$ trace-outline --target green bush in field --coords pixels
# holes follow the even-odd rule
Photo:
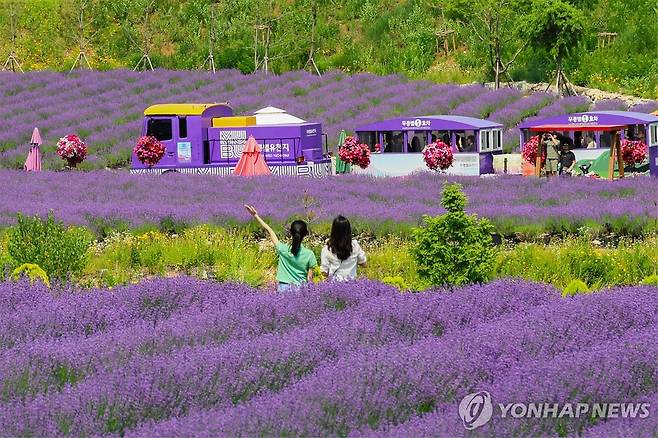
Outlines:
[[[563,289],[575,278],[581,279],[592,288],[597,285],[610,286],[638,284],[643,278],[655,273],[655,268],[658,264],[658,253],[655,239],[631,243],[623,242],[616,248],[601,249],[583,238],[566,240],[558,245],[521,244],[500,254],[497,260],[495,271],[495,277],[519,277],[529,280],[549,283]]]
[[[654,274],[655,275],[648,276],[643,279],[641,283],[642,285],[657,286],[658,288],[658,275]]]
[[[573,296],[579,294],[585,294],[591,292],[589,288],[586,283],[579,279],[573,279],[567,286],[563,291],[562,294],[563,297]]]
[[[18,224],[10,228],[7,249],[15,267],[28,263],[37,265],[45,271],[51,281],[56,280],[63,282],[72,277],[78,277],[84,270],[87,259],[86,254],[91,242],[91,237],[88,231],[82,228],[74,227],[67,227],[60,221],[56,221],[51,211],[45,220],[37,216],[29,217],[18,214]]]
[[[16,281],[23,276],[27,276],[32,284],[35,280],[39,280],[47,286],[51,286],[48,277],[48,276],[44,270],[35,264],[28,263],[24,263],[12,271],[12,279]]]
[[[402,291],[409,290],[409,287],[404,279],[400,276],[387,276],[389,277],[384,277],[381,281],[386,284],[393,286]]]
[[[421,279],[430,285],[460,285],[483,282],[489,279],[493,270],[496,251],[492,240],[493,227],[487,219],[478,219],[476,215],[469,215],[464,211],[468,200],[457,183],[444,185],[442,196],[442,204],[448,213],[437,217],[424,216],[424,225],[413,230],[414,243],[411,249]]]

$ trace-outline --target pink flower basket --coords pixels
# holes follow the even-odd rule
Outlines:
[[[66,161],[70,167],[75,167],[84,160],[88,152],[86,144],[76,135],[67,135],[67,136],[60,138],[57,144],[56,152],[62,159]]]
[[[365,169],[369,166],[371,153],[369,146],[365,144],[359,143],[357,139],[351,136],[348,136],[338,151],[340,159],[347,163],[359,166],[360,168]]]
[[[422,152],[424,160],[429,169],[436,171],[448,169],[452,164],[454,160],[453,152],[450,146],[442,141],[439,140],[434,143],[427,145]]]
[[[621,143],[621,152],[623,160],[627,165],[634,165],[639,164],[643,162],[647,159],[648,153],[648,147],[644,142],[640,141],[633,141],[625,139]]]
[[[165,146],[156,138],[152,136],[145,136],[140,138],[137,144],[133,150],[134,153],[140,162],[150,167],[152,167],[160,161],[166,152]]]

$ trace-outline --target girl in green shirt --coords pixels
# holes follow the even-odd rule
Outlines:
[[[290,234],[292,238],[292,245],[288,245],[280,241],[276,234],[268,224],[264,222],[252,205],[245,205],[245,207],[250,213],[268,233],[271,240],[274,244],[278,257],[278,265],[276,278],[278,282],[278,292],[284,292],[294,289],[305,283],[312,281],[313,277],[313,270],[317,265],[317,261],[314,253],[302,245],[303,238],[309,233],[305,222],[300,220],[293,221],[290,227]]]

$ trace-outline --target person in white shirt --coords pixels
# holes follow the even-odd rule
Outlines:
[[[331,234],[327,244],[323,248],[321,252],[321,271],[326,275],[329,280],[340,281],[355,279],[357,275],[357,266],[366,266],[366,257],[365,253],[356,240],[352,238],[351,226],[349,220],[340,214],[334,220],[332,224]]]
[[[583,143],[587,149],[596,149],[597,147],[597,145],[593,138],[589,136],[586,136],[583,142]]]

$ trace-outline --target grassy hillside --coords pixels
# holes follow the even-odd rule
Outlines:
[[[487,7],[503,12],[504,60],[510,59],[517,49],[523,49],[509,71],[514,80],[546,81],[550,79],[555,64],[549,51],[535,40],[526,45],[529,17],[550,3],[573,4],[583,15],[574,33],[578,34],[578,44],[571,48],[563,63],[568,76],[577,84],[654,98],[658,95],[658,61],[654,55],[658,47],[658,13],[653,0],[449,0],[225,0],[217,3],[216,19],[211,23],[209,12],[210,0],[156,0],[153,4],[146,27],[144,17],[148,0],[86,0],[85,25],[89,42],[86,50],[94,68],[133,67],[142,55],[145,36],[154,66],[172,69],[198,69],[207,57],[209,27],[213,24],[217,37],[215,57],[218,68],[237,68],[246,73],[254,69],[254,24],[270,23],[273,33],[269,52],[272,68],[277,72],[304,68],[314,39],[317,66],[323,71],[337,68],[347,72],[367,71],[382,74],[401,72],[439,82],[450,81],[462,82],[492,80],[490,45],[480,39],[487,27]],[[8,55],[10,48],[10,11],[17,12],[17,56],[26,69],[69,69],[78,54],[78,21],[80,0],[0,0],[0,53]],[[448,55],[437,53],[435,31],[454,28],[457,50]],[[606,31],[619,34],[611,44],[599,48],[597,33]],[[313,39],[313,7],[317,7],[316,33]]]

